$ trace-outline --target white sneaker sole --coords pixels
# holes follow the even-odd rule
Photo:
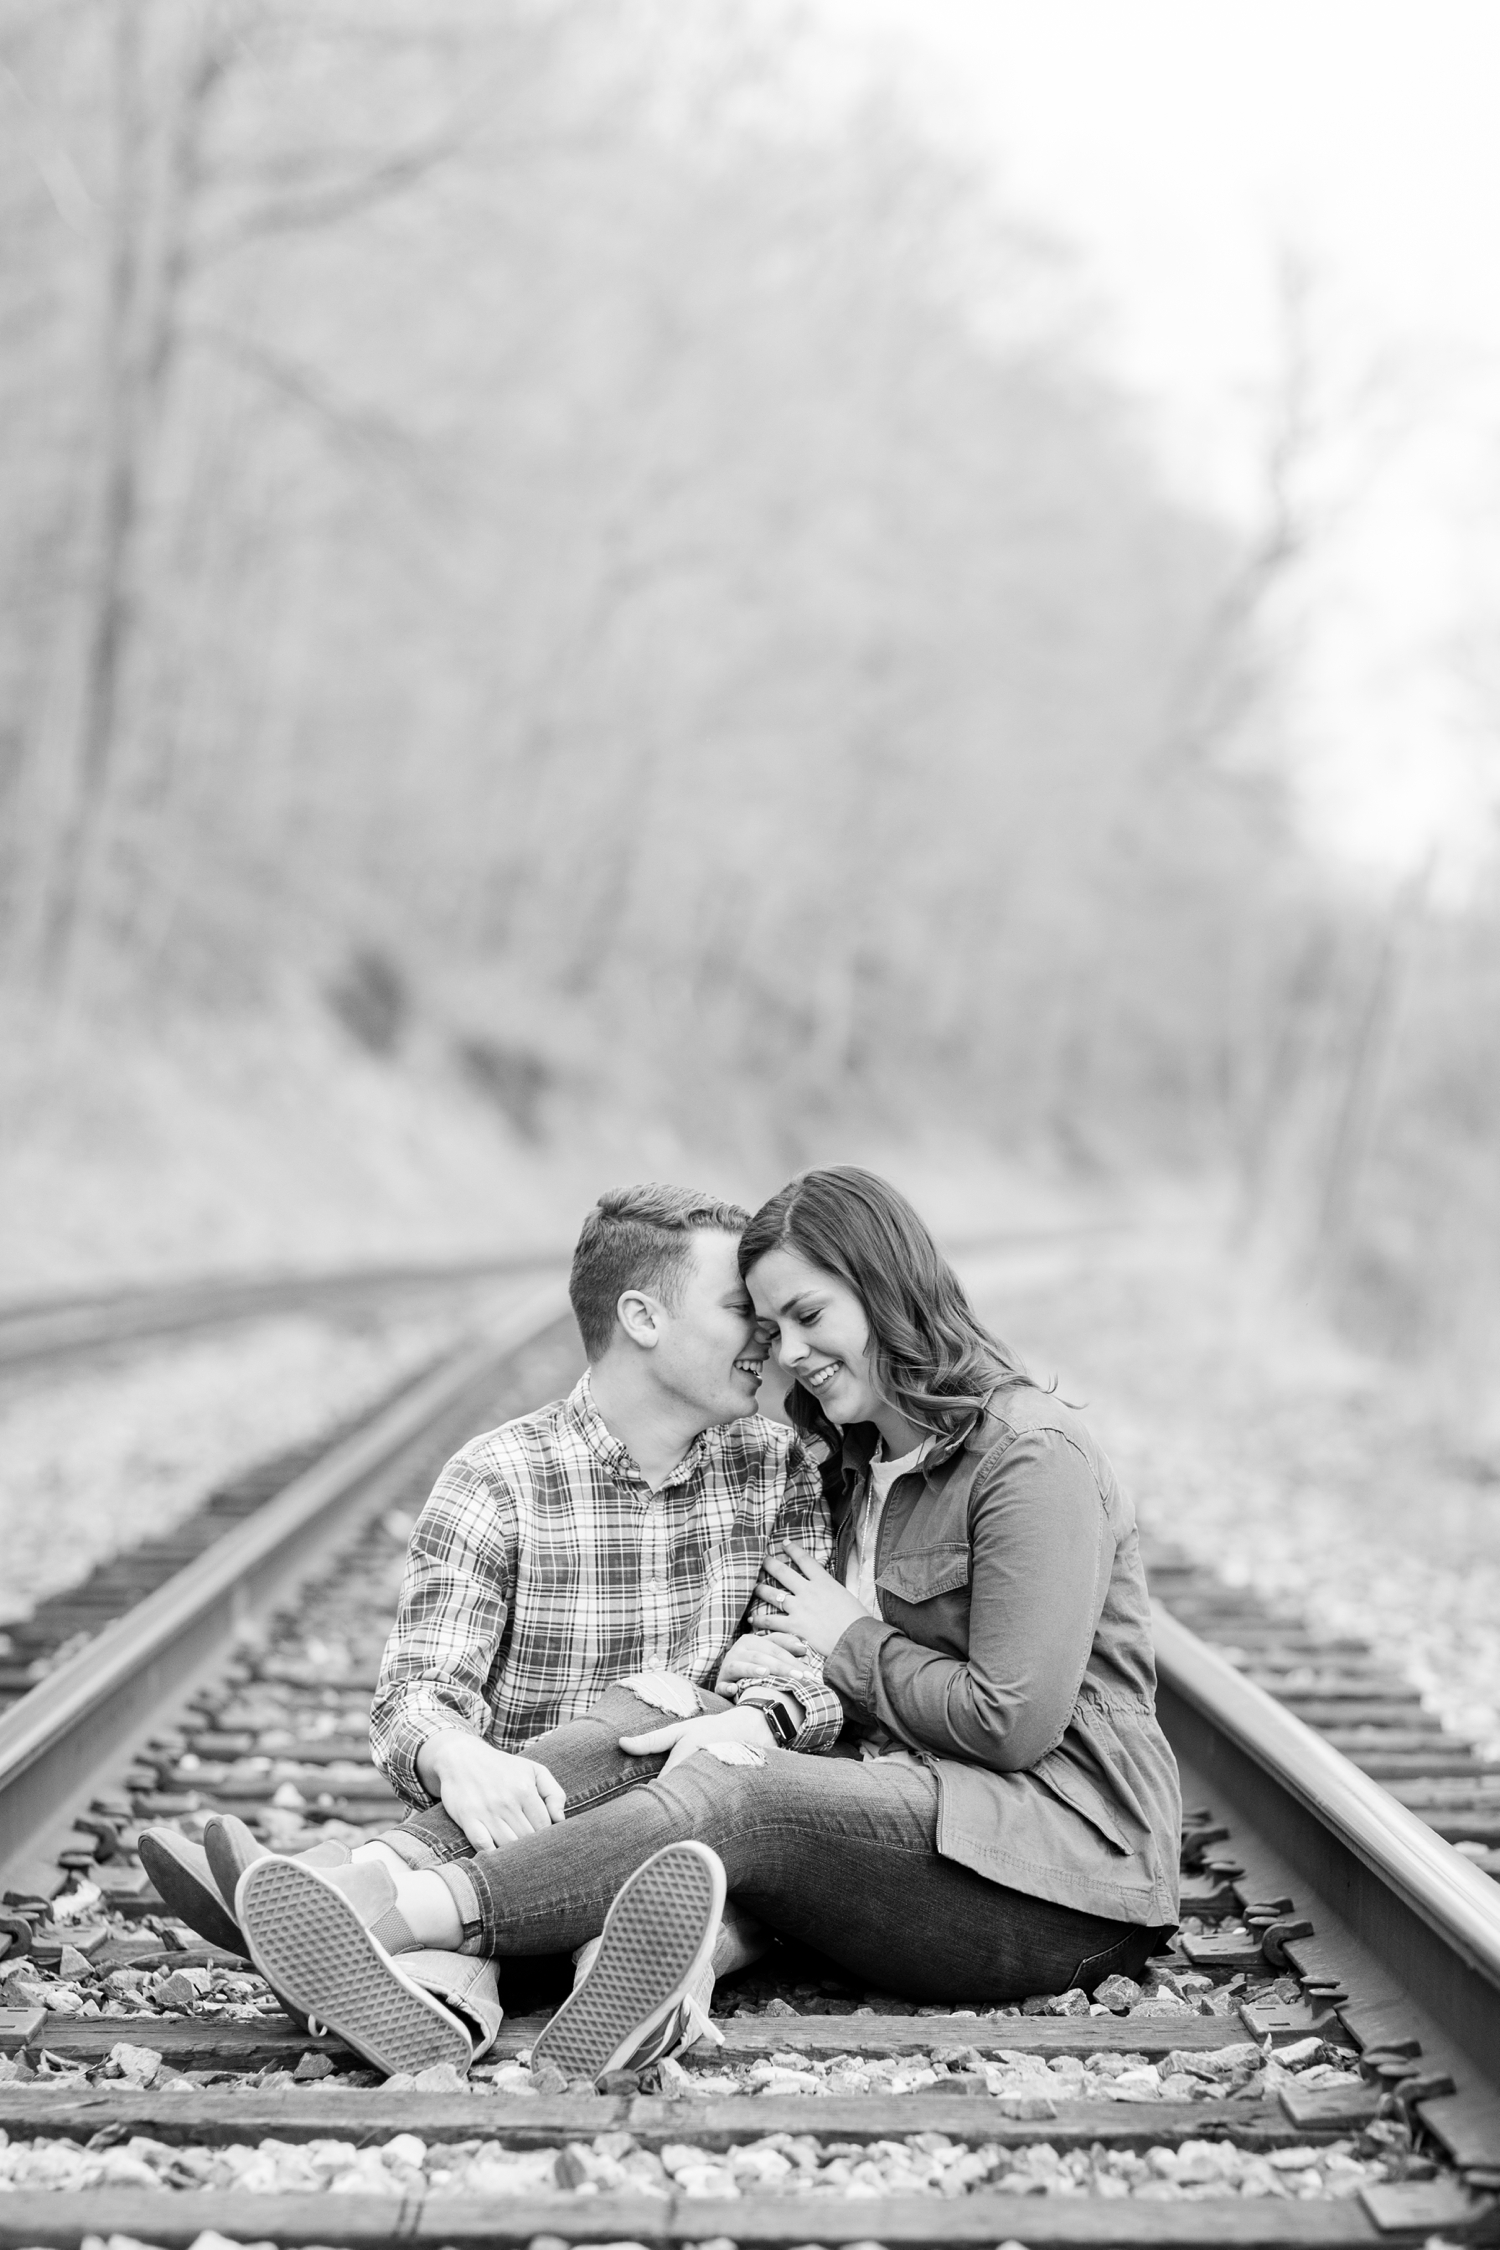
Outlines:
[[[236,1913],[257,1970],[303,2013],[336,2034],[379,2071],[414,2071],[449,2062],[462,2074],[470,2067],[473,2043],[453,2015],[403,1973],[397,1962],[368,1934],[348,1898],[313,1869],[272,1856],[252,1863],[236,1888]]]
[[[626,1880],[609,1909],[597,1954],[586,1975],[539,2036],[532,2051],[532,2066],[550,2062],[568,2078],[596,2080],[609,2071],[623,2068],[677,2008],[711,1957],[726,1897],[726,1873],[716,1853],[701,1843],[689,1841],[667,1845]]]

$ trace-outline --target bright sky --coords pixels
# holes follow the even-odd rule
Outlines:
[[[1065,231],[1083,252],[1106,315],[1103,332],[1117,371],[1144,399],[1173,474],[1223,507],[1248,509],[1278,360],[1277,250],[1287,245],[1313,274],[1309,325],[1335,432],[1316,460],[1319,490],[1351,497],[1291,602],[1299,622],[1296,771],[1312,835],[1340,857],[1388,876],[1438,851],[1449,884],[1475,871],[1485,817],[1500,790],[1500,0],[809,0],[814,17],[844,58],[898,86],[933,140],[992,172],[1004,201]],[[1374,410],[1353,403],[1373,378],[1379,398]]]

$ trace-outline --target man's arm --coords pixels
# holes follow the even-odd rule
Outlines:
[[[770,1542],[773,1552],[792,1542],[805,1550],[825,1569],[833,1568],[834,1537],[820,1470],[799,1436],[792,1444],[782,1499],[772,1524]]]
[[[776,1677],[772,1679],[759,1666],[747,1677],[733,1662],[735,1643],[725,1661],[729,1676],[721,1669],[717,1687],[745,1707],[763,1707],[771,1701],[779,1702],[798,1727],[791,1748],[809,1753],[830,1749],[840,1736],[846,1717],[840,1698],[822,1679],[822,1659],[811,1649],[797,1658],[776,1647]],[[804,1549],[826,1568],[832,1568],[834,1540],[820,1472],[799,1437],[792,1445],[782,1500],[773,1521],[769,1542],[772,1553],[782,1551],[790,1543]],[[768,1643],[764,1652],[769,1656],[776,1644]]]
[[[371,1716],[371,1737],[376,1762],[404,1798],[422,1805],[440,1801],[478,1850],[497,1846],[563,1817],[563,1791],[537,1761],[497,1750],[487,1739],[490,1714],[486,1691],[509,1613],[516,1531],[515,1500],[501,1479],[485,1474],[461,1454],[445,1467],[412,1533],[395,1622],[386,1646]]]

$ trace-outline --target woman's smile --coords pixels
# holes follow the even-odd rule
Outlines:
[[[809,1389],[819,1393],[843,1371],[841,1361],[831,1360],[814,1369],[802,1368],[795,1371],[796,1379]]]

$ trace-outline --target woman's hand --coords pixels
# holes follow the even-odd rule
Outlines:
[[[788,1543],[786,1557],[768,1557],[762,1567],[762,1579],[750,1622],[757,1629],[796,1634],[821,1656],[828,1657],[852,1622],[868,1613],[843,1585],[795,1543]]]
[[[732,1644],[721,1664],[717,1678],[720,1693],[749,1680],[782,1679],[790,1682],[795,1678],[799,1661],[808,1655],[807,1645],[795,1635],[758,1632],[744,1634]]]
[[[763,1713],[754,1707],[735,1708],[722,1712],[707,1713],[641,1734],[620,1738],[620,1746],[628,1755],[645,1757],[671,1751],[662,1773],[668,1773],[704,1746],[717,1741],[745,1742],[760,1750],[777,1747]]]

